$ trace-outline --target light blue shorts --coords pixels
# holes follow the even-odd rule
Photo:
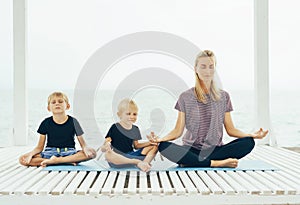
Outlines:
[[[122,153],[122,155],[126,157],[131,159],[135,159],[144,160],[145,156],[145,155],[142,154],[143,149],[139,149],[128,153]],[[116,168],[129,168],[134,167],[136,166],[131,164],[127,164],[117,165],[109,162],[107,163],[111,166],[109,167]]]
[[[41,157],[44,158],[48,159],[52,157],[53,156],[59,157],[63,157],[73,155],[77,153],[77,150],[74,148],[62,148],[50,147],[46,147],[44,151],[42,152],[41,153]]]

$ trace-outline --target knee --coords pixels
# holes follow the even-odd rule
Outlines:
[[[167,148],[170,144],[170,142],[160,142],[160,145],[159,143],[158,148],[159,152],[161,152]]]
[[[255,141],[254,141],[253,137],[245,137],[244,139],[243,137],[245,144],[244,146],[249,150],[250,153],[252,151],[255,145]]]

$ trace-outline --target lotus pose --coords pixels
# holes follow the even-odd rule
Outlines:
[[[159,143],[158,149],[162,155],[181,166],[194,167],[237,167],[239,159],[251,152],[255,145],[254,138],[260,139],[266,136],[268,132],[260,128],[256,133],[245,133],[237,129],[233,123],[230,112],[233,110],[229,94],[225,91],[218,88],[215,82],[214,77],[216,66],[216,59],[214,53],[208,50],[204,50],[197,56],[194,68],[196,80],[195,87],[189,89],[181,94],[175,106],[178,111],[178,116],[175,128],[168,134],[164,137],[151,140],[155,142]],[[223,136],[223,125],[229,136],[238,138],[224,145],[222,141]],[[186,131],[183,137],[183,144],[179,145],[169,141],[174,140],[182,136],[185,127]]]
[[[23,155],[18,159],[20,163],[25,166],[45,166],[55,164],[59,164],[64,163],[76,165],[79,162],[88,160],[94,158],[96,154],[95,150],[87,146],[83,137],[83,131],[78,121],[73,117],[66,114],[66,112],[70,107],[69,101],[66,95],[60,92],[53,92],[48,98],[48,111],[52,112],[52,116],[45,119],[38,128],[38,132],[40,135],[39,141],[36,147],[30,152]],[[76,135],[82,149],[80,151],[75,149],[75,145],[74,136]],[[44,150],[44,147],[46,142],[46,146]]]

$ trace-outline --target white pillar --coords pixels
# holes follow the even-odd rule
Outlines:
[[[14,72],[14,84],[13,82],[14,89],[13,100],[14,104],[13,109],[13,137],[14,145],[27,145],[27,138],[28,132],[27,125],[28,121],[27,104],[27,100],[26,67],[26,51],[27,47],[26,42],[27,42],[26,35],[26,12],[27,0],[13,0],[13,50]]]
[[[254,67],[255,73],[254,77],[255,83],[255,129],[262,128],[270,130],[271,126],[270,120],[269,93],[270,90],[269,85],[269,23],[268,0],[254,0]],[[265,139],[256,141],[257,143],[262,144],[276,145],[276,140],[271,131]]]

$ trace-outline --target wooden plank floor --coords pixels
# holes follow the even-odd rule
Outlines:
[[[71,200],[76,198],[83,201],[96,200],[95,205],[100,200],[115,197],[116,202],[126,203],[122,200],[148,198],[150,201],[154,200],[167,200],[166,203],[181,203],[186,203],[186,199],[198,201],[201,197],[206,200],[207,204],[249,204],[300,204],[300,154],[285,149],[266,146],[256,146],[252,153],[246,157],[249,159],[260,159],[274,165],[280,169],[276,171],[201,171],[152,171],[145,173],[137,171],[71,172],[60,172],[56,171],[48,172],[36,167],[23,167],[18,164],[18,159],[19,155],[31,149],[27,147],[16,147],[0,148],[0,203],[7,202],[14,204],[17,200],[23,200],[26,205],[26,200],[31,204],[35,204],[37,198],[44,197],[48,199],[63,200],[67,197]],[[158,155],[155,160],[163,159]]]

